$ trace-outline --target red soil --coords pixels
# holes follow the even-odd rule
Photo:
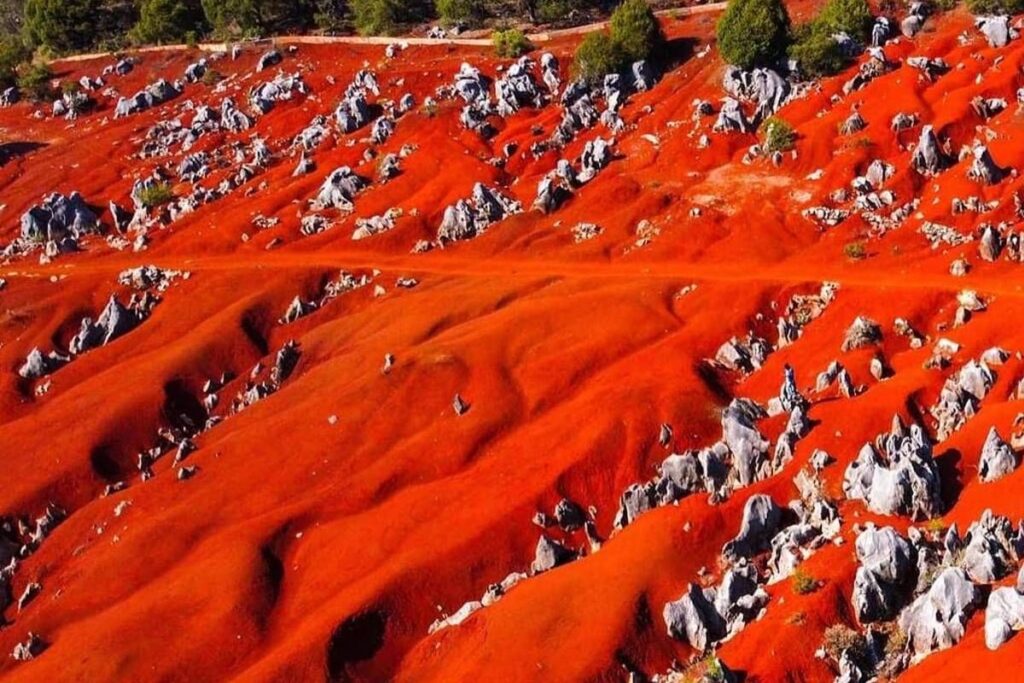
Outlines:
[[[251,185],[268,184],[247,199],[240,191],[174,222],[141,254],[113,251],[99,237],[46,265],[19,260],[0,267],[0,434],[0,514],[36,516],[53,500],[71,515],[16,572],[13,593],[38,580],[44,592],[22,612],[10,606],[0,636],[0,678],[7,680],[297,680],[520,681],[624,680],[623,662],[651,674],[693,654],[666,636],[660,610],[707,566],[713,570],[750,494],[768,491],[781,505],[796,495],[791,479],[817,447],[837,458],[824,474],[838,496],[844,467],[892,418],[925,412],[950,371],[924,370],[931,346],[915,351],[890,331],[893,317],[905,317],[932,340],[945,336],[962,344],[953,368],[995,344],[1014,352],[1024,348],[1024,279],[1012,264],[980,262],[974,245],[933,250],[916,229],[927,218],[970,232],[979,222],[1011,219],[1017,177],[986,189],[965,180],[966,162],[927,183],[908,171],[912,131],[896,138],[887,124],[895,112],[917,112],[960,148],[982,125],[967,104],[976,93],[1016,100],[1024,39],[1000,51],[955,41],[971,20],[956,10],[917,39],[886,48],[892,57],[926,53],[963,66],[929,85],[904,66],[832,106],[829,101],[850,73],[780,112],[799,131],[798,156],[779,167],[739,162],[754,136],[711,136],[711,147],[699,150],[690,117],[693,98],[720,99],[721,60],[697,54],[712,34],[713,15],[665,20],[678,63],[652,91],[629,99],[615,162],[551,217],[528,211],[494,226],[482,237],[422,256],[408,253],[415,240],[433,237],[445,205],[467,195],[475,180],[498,183],[527,205],[555,158],[516,157],[503,172],[486,163],[509,140],[528,148],[535,124],[549,130],[559,119],[554,106],[513,116],[489,144],[460,128],[454,103],[403,118],[382,151],[418,144],[399,178],[358,196],[355,215],[372,216],[399,205],[406,213],[392,232],[353,243],[351,217],[316,237],[299,235],[299,209],[329,171],[346,163],[371,176],[360,145],[329,144],[316,152],[317,172],[296,180],[285,157]],[[588,557],[527,581],[461,625],[427,636],[430,623],[531,561],[539,531],[529,519],[564,496],[597,508],[598,530],[607,536],[621,490],[649,475],[665,453],[656,442],[660,423],[674,424],[676,449],[708,445],[718,438],[720,410],[733,395],[769,399],[790,362],[803,388],[838,357],[868,390],[857,398],[819,400],[809,412],[816,425],[784,472],[712,507],[702,496],[647,514]],[[220,103],[206,85],[194,85],[179,99],[138,116],[113,121],[111,101],[75,123],[31,117],[28,103],[0,112],[0,140],[41,145],[0,166],[0,243],[17,235],[19,215],[47,192],[79,190],[91,204],[127,203],[131,184],[159,164],[132,157],[145,130],[189,99]],[[845,546],[824,548],[805,564],[823,587],[808,596],[793,593],[788,581],[773,586],[767,614],[721,648],[721,658],[752,681],[822,681],[834,675],[814,654],[826,626],[852,619],[853,523],[871,518],[860,503],[843,504]],[[317,113],[330,113],[352,74],[366,62],[378,71],[384,97],[432,94],[466,59],[492,76],[499,61],[487,49],[415,46],[385,63],[380,46],[303,46],[283,67],[304,70],[312,96],[279,105],[255,127],[277,153]],[[179,483],[163,458],[152,481],[139,483],[133,461],[165,424],[168,395],[229,370],[240,376],[292,337],[302,345],[299,367],[280,392],[202,434],[191,460],[199,476]],[[140,328],[58,370],[42,398],[15,374],[30,349],[65,345],[83,315],[95,315],[117,286],[117,272],[144,263],[189,270]],[[977,456],[990,424],[1006,436],[1023,404],[1010,396],[1022,371],[1017,358],[1004,366],[979,415],[935,450],[951,492],[946,521],[966,525],[988,507],[1015,520],[1024,515],[1021,470],[994,484],[977,483]],[[901,201],[921,196],[920,215],[868,246],[869,258],[851,263],[842,248],[868,233],[858,218],[823,232],[799,214],[848,182],[874,158],[888,159],[899,171],[891,185]],[[842,284],[837,300],[801,337],[746,380],[706,372],[704,359],[796,294],[827,280]],[[907,680],[976,680],[980,670],[1008,672],[1024,655],[1024,637],[991,654],[984,646],[979,614],[962,644],[907,671]],[[289,326],[274,323],[297,293],[307,298],[340,269],[382,272],[383,298],[364,288]],[[843,332],[856,315],[868,315],[887,328],[883,352],[895,375],[882,383],[869,378],[870,352],[839,353]],[[127,94],[160,76],[176,78],[196,54],[154,53],[114,86]],[[1003,165],[1019,164],[1024,147],[1018,115],[1009,110],[990,122],[992,155]],[[990,298],[989,310],[953,330],[954,293],[967,286]],[[1002,200],[995,214],[949,216],[950,199],[974,194]],[[50,643],[38,660],[19,664],[5,656],[31,630]],[[869,123],[857,145],[835,134],[856,101]],[[581,220],[601,224],[603,235],[577,246],[568,230]],[[643,219],[661,229],[650,246],[628,250]],[[250,74],[258,54],[215,65],[224,73]],[[96,76],[106,60],[68,65],[61,77]],[[948,263],[963,253],[975,266],[965,280],[948,275]],[[278,227],[255,233],[250,220],[257,213],[281,218]],[[104,486],[122,478],[133,482],[125,491],[101,498]],[[472,405],[462,418],[449,407],[456,391]],[[584,133],[565,153],[571,159],[600,128]],[[421,280],[411,291],[392,287],[398,275]],[[397,357],[390,375],[379,373],[385,352]],[[553,46],[567,66],[573,43]]]

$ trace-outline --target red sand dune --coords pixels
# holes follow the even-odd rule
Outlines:
[[[376,162],[363,162],[366,130],[328,142],[315,153],[316,172],[294,180],[286,146],[316,113],[330,114],[352,75],[366,63],[377,71],[385,98],[411,91],[420,103],[468,60],[492,76],[499,61],[486,48],[414,46],[387,61],[380,46],[304,45],[281,68],[303,71],[311,95],[278,105],[249,132],[200,139],[198,150],[261,134],[279,158],[249,186],[153,232],[146,252],[117,251],[95,236],[79,252],[42,264],[33,256],[0,266],[0,490],[0,515],[36,517],[53,501],[70,515],[16,570],[11,593],[39,581],[43,592],[21,612],[11,604],[0,632],[0,679],[15,681],[275,681],[279,680],[538,681],[626,680],[626,665],[651,675],[694,653],[666,635],[660,612],[706,566],[716,573],[722,544],[736,533],[745,499],[764,491],[781,504],[797,495],[791,480],[818,447],[838,460],[824,471],[828,486],[839,497],[843,471],[863,443],[887,429],[892,415],[924,415],[949,373],[992,346],[1024,350],[1024,280],[1014,264],[981,262],[974,244],[933,249],[916,227],[934,219],[969,235],[981,221],[1011,220],[1017,177],[985,189],[965,179],[966,162],[927,182],[908,171],[913,130],[896,137],[888,126],[894,113],[915,111],[960,147],[983,125],[968,105],[975,94],[1008,98],[1011,108],[987,124],[996,161],[1017,166],[1024,146],[1016,106],[1024,39],[998,51],[955,40],[971,21],[960,9],[935,20],[934,30],[887,48],[893,58],[922,53],[962,66],[930,85],[905,65],[831,105],[850,70],[780,112],[799,133],[795,160],[740,162],[754,135],[713,135],[702,150],[690,116],[695,97],[719,102],[723,65],[716,52],[700,53],[713,34],[713,14],[664,20],[677,63],[651,91],[630,97],[612,164],[553,215],[528,212],[495,224],[480,238],[423,254],[409,253],[416,240],[433,238],[444,208],[484,180],[529,205],[537,182],[556,160],[517,154],[502,171],[487,162],[509,141],[528,148],[536,125],[550,131],[560,117],[556,106],[518,112],[487,143],[458,124],[458,105],[442,101],[436,114],[408,113],[381,152],[417,145],[398,178],[358,196],[355,213],[316,237],[299,234],[299,212],[328,172],[345,163],[372,177]],[[676,450],[710,445],[718,438],[720,411],[734,395],[765,401],[777,392],[785,363],[794,366],[802,390],[836,357],[868,391],[852,399],[817,398],[809,412],[815,426],[784,471],[713,506],[702,495],[648,513],[584,558],[526,581],[464,623],[428,636],[428,626],[513,571],[527,571],[540,532],[530,518],[565,497],[596,509],[597,529],[607,538],[622,489],[648,477],[667,452],[656,443],[660,423],[672,423]],[[115,121],[111,99],[75,122],[32,117],[29,103],[0,111],[0,139],[19,146],[0,170],[0,243],[16,236],[19,216],[47,192],[78,190],[92,205],[127,204],[132,182],[168,160],[135,157],[146,129],[190,100],[218,105],[222,96],[197,83],[176,101]],[[853,525],[873,518],[860,502],[842,502],[843,546],[827,546],[805,563],[822,587],[807,596],[776,583],[765,615],[720,648],[721,659],[752,681],[824,681],[835,675],[814,653],[831,623],[852,623]],[[221,415],[251,367],[293,338],[301,345],[299,365],[280,391],[201,434],[189,461],[197,476],[179,482],[166,455],[141,483],[134,462],[183,401],[195,400],[205,379],[230,371],[240,378],[223,391]],[[1022,367],[1017,356],[1004,365],[978,416],[935,450],[952,492],[943,521],[965,527],[987,507],[1014,520],[1024,516],[1021,471],[984,486],[977,481],[977,455],[992,424],[1007,438],[1022,403],[1012,395]],[[44,396],[15,374],[29,350],[65,347],[83,315],[96,315],[113,292],[128,297],[116,274],[147,262],[192,273],[170,287],[143,326],[56,371]],[[848,260],[843,246],[868,234],[856,217],[824,232],[799,214],[860,174],[873,157],[895,164],[894,192],[922,203],[903,227],[866,242],[868,259]],[[774,329],[774,310],[827,280],[841,285],[827,312],[747,379],[706,369],[720,343],[753,327]],[[907,680],[978,680],[979,671],[1011,673],[1024,654],[1024,637],[993,653],[985,649],[979,612],[962,643],[907,670]],[[311,299],[341,269],[375,275],[385,294],[362,288],[287,326],[275,323],[296,294]],[[845,329],[858,314],[881,322],[891,378],[877,383],[868,373],[871,351],[839,352]],[[147,53],[133,73],[111,83],[128,94],[159,77],[177,78],[197,54]],[[392,232],[352,242],[353,217],[378,215],[394,205],[406,211]],[[990,304],[966,325],[952,329],[956,291],[975,288]],[[1001,200],[993,215],[948,215],[952,196]],[[939,336],[961,344],[951,370],[922,368]],[[869,123],[856,145],[835,132],[856,101]],[[904,317],[931,341],[917,351],[890,331],[893,318]],[[258,52],[215,68],[245,78],[235,99],[244,100]],[[49,644],[31,663],[6,656],[32,631]],[[108,59],[57,66],[62,79],[98,74]],[[604,228],[598,238],[576,245],[569,229],[584,220]],[[641,219],[660,230],[648,246],[632,248]],[[974,267],[965,279],[948,275],[949,263],[963,254]],[[563,154],[572,160],[601,127],[583,133]],[[575,38],[550,46],[567,66]],[[255,231],[255,214],[280,218],[277,227]],[[471,405],[461,418],[450,407],[457,392]],[[104,498],[104,487],[123,479],[130,486]],[[420,280],[412,290],[394,287],[402,276]],[[379,371],[386,353],[396,357],[390,374]],[[566,540],[575,547],[587,545],[578,531]]]

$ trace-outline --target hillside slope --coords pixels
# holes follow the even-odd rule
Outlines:
[[[2,680],[270,681],[285,680],[522,681],[626,680],[630,672],[650,677],[696,655],[693,646],[667,634],[662,609],[695,582],[713,586],[728,567],[721,555],[752,496],[767,493],[779,507],[800,496],[793,481],[821,448],[835,461],[820,470],[820,494],[838,505],[841,531],[800,564],[818,586],[802,594],[789,579],[767,584],[764,613],[718,647],[719,658],[749,681],[832,681],[835,663],[815,656],[829,625],[859,626],[850,598],[858,566],[853,540],[868,521],[906,533],[912,519],[873,512],[844,494],[843,475],[864,444],[890,429],[893,416],[921,424],[932,439],[942,498],[938,520],[917,525],[937,535],[955,523],[962,534],[987,508],[1016,522],[1024,516],[1020,469],[988,484],[979,478],[979,457],[991,426],[1010,442],[1022,411],[1024,288],[1020,264],[978,255],[984,223],[1012,233],[1021,181],[1014,171],[990,186],[968,178],[969,157],[928,178],[911,169],[912,147],[927,123],[956,151],[978,138],[1004,168],[1018,164],[1024,144],[1017,107],[1024,39],[992,49],[961,10],[930,19],[928,31],[884,46],[893,68],[847,96],[841,89],[863,62],[791,99],[779,112],[797,131],[795,154],[743,160],[756,134],[713,133],[725,67],[712,48],[714,14],[665,19],[668,67],[651,89],[628,95],[616,135],[598,122],[563,147],[531,151],[563,118],[556,100],[491,119],[490,139],[460,125],[461,100],[437,96],[466,61],[493,80],[510,68],[484,47],[414,44],[390,57],[373,45],[302,45],[260,73],[254,48],[209,62],[224,80],[202,79],[165,103],[115,119],[116,100],[160,79],[179,80],[199,53],[145,53],[128,75],[108,75],[91,108],[70,122],[25,102],[0,110],[0,245],[20,235],[19,218],[49,192],[79,192],[103,224],[71,253],[10,255],[0,268],[0,512],[11,520],[0,557],[17,551],[49,504],[61,508],[60,521],[16,563],[9,586],[14,601],[37,582],[34,599],[5,607],[0,636]],[[807,400],[808,430],[778,467],[718,501],[698,492],[614,526],[623,490],[651,478],[668,454],[707,448],[721,438],[723,409],[739,396],[767,405],[779,392],[787,365]],[[972,614],[962,641],[907,668],[906,680],[973,680],[978,670],[1007,670],[1024,655],[1024,638],[986,649],[983,608]],[[160,167],[178,198],[234,177],[245,162],[251,177],[172,220],[156,211],[118,233],[107,203],[131,210],[133,186]],[[754,332],[777,346],[777,325],[793,298],[817,296],[825,282],[838,286],[793,339],[745,373],[710,362],[727,340]],[[877,158],[893,166],[883,182],[898,206],[920,200],[900,221],[852,213],[832,228],[802,215],[813,206],[836,206]],[[18,374],[32,350],[67,352],[84,318],[98,319],[112,295],[138,320],[131,329],[32,380]],[[478,181],[523,206],[474,237],[431,247],[448,206],[471,195]],[[373,123],[341,133],[333,113],[358,71],[374,71],[373,117],[410,92],[415,102],[384,141],[370,140]],[[550,214],[531,209],[539,182],[564,158],[574,165],[598,137],[613,141],[611,160]],[[948,378],[983,356],[993,379],[962,425],[946,435],[930,412]],[[529,577],[458,625],[427,631],[515,571],[528,573],[542,533],[582,555],[576,560]],[[210,128],[186,143],[166,122],[178,118],[187,130],[202,103],[219,112],[227,96],[253,120],[250,129]],[[369,182],[345,208],[310,209],[329,173],[345,166]],[[278,75],[300,73],[304,89],[255,112],[249,89]],[[590,530],[532,523],[565,498],[578,504]],[[322,114],[324,138],[306,153],[316,169],[298,177],[296,136]],[[878,322],[881,338],[844,352],[846,332],[859,316]],[[814,390],[818,375],[837,359],[856,391]],[[395,209],[393,227],[355,241],[356,221]],[[944,58],[952,69],[930,82],[905,60],[918,55]],[[63,79],[96,78],[112,59],[63,64]],[[32,632],[46,647],[30,662],[7,657]],[[162,271],[156,284],[118,279],[122,272],[151,263]],[[575,37],[543,46],[558,57],[565,86]],[[757,420],[774,451],[788,418],[777,415]],[[985,119],[971,100],[1005,98],[1008,108]],[[181,163],[205,151],[203,176],[185,181]],[[836,132],[856,107],[868,125],[851,136]],[[953,214],[952,201],[973,196],[994,206]],[[385,155],[397,154],[400,172],[385,182],[378,175]],[[900,112],[919,116],[913,127],[894,133],[889,122]],[[929,364],[940,338],[956,342],[942,363]],[[935,247],[921,229],[937,223],[949,228]],[[715,114],[693,115],[697,99],[711,101]],[[959,257],[971,263],[965,277],[949,273]],[[299,319],[281,321],[297,296]]]

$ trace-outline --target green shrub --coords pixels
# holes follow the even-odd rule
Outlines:
[[[717,25],[717,39],[719,50],[724,60],[745,70],[758,66],[771,66],[784,56],[789,39],[790,19],[782,0],[729,0],[726,10]]]
[[[828,33],[844,32],[856,40],[866,42],[870,37],[874,19],[871,9],[866,0],[829,0],[818,15],[817,22]]]
[[[802,569],[797,568],[794,572],[791,578],[792,585],[794,592],[800,595],[805,595],[814,592],[818,587],[818,581],[808,573]]]
[[[622,56],[618,46],[607,32],[599,31],[587,34],[576,50],[574,62],[574,72],[576,76],[590,83],[596,83],[602,80],[606,74],[619,71],[623,62]]]
[[[574,75],[591,83],[599,82],[606,74],[620,72],[632,62],[649,58],[664,39],[660,26],[644,0],[624,0],[612,14],[608,32],[597,31],[587,34],[576,50],[574,64]]]
[[[954,9],[958,3],[958,0],[935,0],[933,4],[941,11],[950,11]]]
[[[223,75],[217,70],[210,68],[203,74],[202,83],[208,86],[214,86],[223,80]]]
[[[844,624],[838,623],[827,627],[824,633],[823,649],[829,657],[838,662],[843,652],[849,652],[855,662],[863,660],[866,650],[866,643],[863,635]]]
[[[194,43],[196,40],[196,31],[202,19],[202,9],[197,1],[188,2],[184,0],[142,0],[139,6],[139,19],[132,31],[132,38],[137,42],[145,44],[168,44],[186,42],[190,34]]]
[[[84,49],[94,44],[97,40],[97,20],[100,8],[98,0],[26,0],[24,8],[24,29],[27,40],[32,44],[38,46],[46,46],[60,53]]]
[[[22,95],[36,101],[45,101],[53,98],[54,94],[52,84],[54,74],[48,65],[44,63],[23,64],[19,69],[18,87]]]
[[[16,35],[8,35],[0,39],[0,87],[6,88],[16,84],[18,77],[17,70],[19,66],[31,56],[31,52]]]
[[[776,117],[771,117],[764,122],[762,126],[762,149],[767,153],[772,154],[776,152],[781,152],[789,150],[794,146],[796,138],[795,132],[790,124],[783,119]]]
[[[175,197],[172,189],[170,183],[157,183],[141,190],[139,194],[139,201],[146,209],[157,207],[171,202]]]
[[[350,7],[353,16],[355,27],[360,35],[390,35],[396,32],[400,23],[407,21],[412,18],[406,0],[351,0]]]
[[[483,14],[483,9],[479,0],[435,0],[435,9],[442,24],[449,26],[465,24],[470,25],[477,23]]]
[[[504,58],[516,58],[530,51],[533,47],[523,32],[518,29],[507,29],[505,30],[497,30],[492,33],[492,37],[497,55]]]
[[[610,21],[610,33],[623,59],[633,62],[648,58],[664,38],[659,23],[645,0],[624,0],[612,13]]]
[[[814,23],[800,26],[794,32],[795,42],[789,47],[789,56],[797,61],[802,73],[810,77],[817,77],[833,75],[840,72],[848,65],[849,61],[842,52],[839,45],[827,31],[823,30],[820,24]]]
[[[202,9],[206,20],[216,36],[223,38],[251,37],[258,34],[260,29],[260,19],[258,9],[254,0],[201,0]]]
[[[862,241],[856,241],[845,244],[843,249],[845,257],[853,261],[863,260],[867,255],[867,249],[865,243]]]

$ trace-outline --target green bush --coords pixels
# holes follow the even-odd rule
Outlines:
[[[483,13],[483,9],[479,0],[435,0],[435,8],[438,16],[443,24],[449,26],[474,24],[479,21]]]
[[[210,68],[203,74],[202,83],[208,86],[215,86],[223,79],[223,75],[215,69]]]
[[[258,9],[254,0],[201,0],[202,9],[206,20],[217,37],[226,38],[249,37],[258,34],[260,29],[260,19]]]
[[[194,42],[198,28],[202,20],[202,9],[198,2],[181,0],[142,0],[139,6],[140,17],[132,32],[132,37],[136,42],[146,44],[166,44],[187,42],[190,35]]]
[[[843,251],[845,256],[852,261],[856,261],[863,260],[867,255],[867,247],[863,241],[854,241],[844,245]]]
[[[587,34],[576,50],[574,64],[574,72],[576,76],[590,83],[596,83],[602,80],[606,74],[619,71],[623,62],[623,58],[618,46],[607,32],[599,31]]]
[[[797,568],[791,578],[792,585],[794,592],[800,595],[805,595],[814,592],[818,587],[818,581],[804,570]]]
[[[796,137],[795,132],[788,122],[778,117],[771,117],[765,121],[762,127],[762,147],[765,152],[771,154],[777,152],[782,152],[791,149],[795,143]]]
[[[623,59],[633,62],[640,60],[647,59],[664,39],[658,21],[645,0],[625,0],[614,10],[610,20],[610,33]]]
[[[139,194],[139,201],[146,209],[157,207],[171,202],[175,197],[172,189],[170,183],[157,183],[141,190]]]
[[[644,0],[624,0],[612,14],[608,32],[594,32],[587,34],[576,50],[574,65],[574,75],[591,83],[599,82],[606,74],[620,72],[632,62],[651,57],[655,50],[664,40],[659,24]]]
[[[818,15],[817,22],[828,33],[844,32],[856,40],[866,42],[870,37],[874,19],[871,9],[866,0],[829,0]]]
[[[34,46],[46,46],[60,53],[64,53],[87,48],[97,41],[97,20],[100,8],[98,0],[26,0],[24,8],[24,29],[27,40]]]
[[[0,87],[5,88],[15,85],[18,79],[17,67],[31,56],[31,52],[17,36],[9,35],[0,39]]]
[[[22,95],[38,102],[52,99],[54,95],[52,84],[55,75],[46,63],[35,63],[33,64],[26,64],[20,67],[17,85]]]
[[[789,39],[790,19],[782,0],[729,0],[725,12],[717,24],[717,39],[719,50],[724,60],[745,70],[758,66],[771,66],[784,56]]]
[[[409,7],[405,0],[351,0],[350,7],[358,33],[362,35],[390,35],[396,32],[400,23],[406,22],[412,18]]]
[[[826,628],[822,646],[826,654],[837,663],[843,652],[848,652],[855,662],[863,661],[867,648],[864,636],[858,632],[842,623],[837,623]]]
[[[492,33],[492,37],[497,55],[504,58],[516,58],[530,51],[533,47],[521,29],[507,29],[505,30],[497,30]]]
[[[832,38],[831,34],[822,29],[821,24],[813,23],[798,27],[794,32],[795,42],[789,47],[789,56],[797,61],[802,73],[810,77],[817,77],[833,75],[840,72],[848,65],[849,61],[842,51],[838,43]]]

